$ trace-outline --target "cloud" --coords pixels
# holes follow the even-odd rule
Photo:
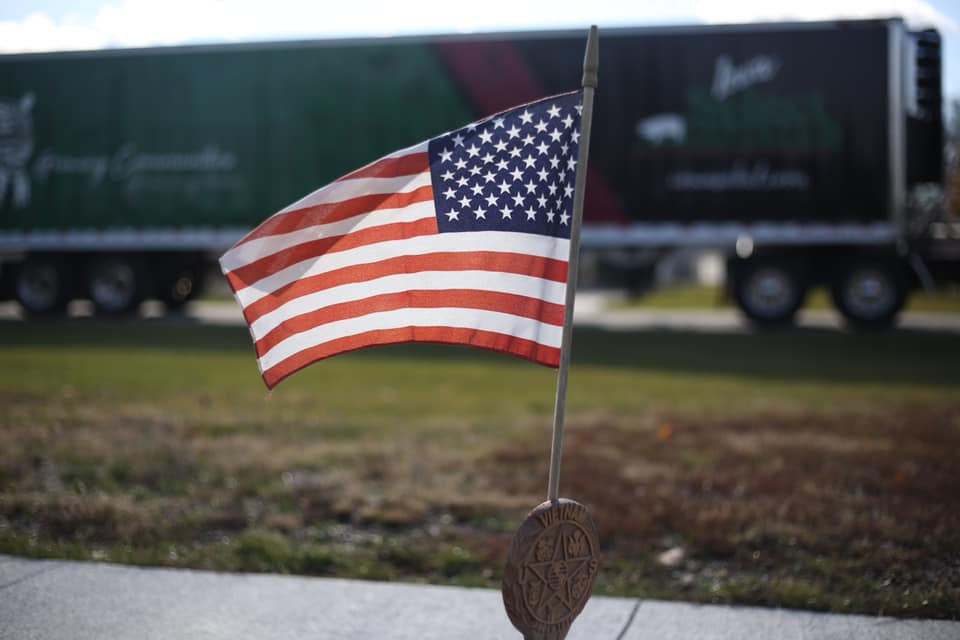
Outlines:
[[[701,1],[696,12],[705,23],[736,23],[762,21],[807,21],[818,20],[902,17],[913,28],[925,28],[934,27],[944,32],[957,32],[960,27],[952,18],[937,10],[931,3],[924,0],[832,0],[784,0],[764,3],[753,0],[728,0],[722,3],[706,1]]]
[[[381,36],[400,34],[507,30],[524,28],[585,27],[591,23],[610,24],[665,22],[691,22],[695,16],[682,8],[692,8],[691,0],[685,0],[679,5],[652,1],[596,0],[589,4],[578,0],[554,0],[550,2],[519,2],[515,0],[485,0],[480,11],[472,4],[433,0],[384,1],[356,0],[339,4],[334,12],[323,3],[298,0],[273,0],[269,3],[241,0],[123,0],[102,6],[93,18],[81,23],[69,18],[55,18],[43,13],[34,13],[20,20],[0,22],[0,51],[39,51],[167,44],[362,35]]]
[[[946,32],[956,32],[959,26],[925,0],[793,0],[760,3],[755,0],[727,0],[721,3],[702,0],[647,1],[609,0],[554,0],[547,2],[509,0],[485,0],[480,10],[474,4],[434,0],[383,1],[353,0],[339,4],[332,13],[325,3],[296,0],[272,0],[268,3],[246,0],[120,0],[103,5],[93,17],[82,22],[72,17],[54,17],[37,11],[20,20],[0,21],[0,51],[42,51],[190,43],[367,35],[382,36],[409,33],[426,33],[585,26],[591,23],[606,25],[707,22],[749,22],[763,20],[808,20],[847,17],[905,16],[912,26],[935,26]]]
[[[19,21],[0,21],[0,51],[12,52],[25,51],[38,51],[84,49],[93,49],[105,46],[105,38],[89,25],[80,25],[68,21],[56,22],[44,13],[34,13]]]

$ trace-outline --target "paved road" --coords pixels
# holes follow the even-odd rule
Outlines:
[[[208,640],[443,639],[495,640],[519,637],[506,618],[499,592],[490,590],[267,575],[227,574],[184,570],[150,569],[65,561],[34,561],[0,555],[0,640]],[[711,606],[620,598],[593,597],[567,637],[574,640],[960,640],[960,622],[904,620],[766,609]]]
[[[609,304],[616,299],[616,294],[589,291],[578,293],[575,307],[575,323],[580,326],[590,326],[616,330],[634,329],[746,333],[752,331],[751,327],[736,309],[724,308],[700,310],[652,310],[639,308],[611,309]],[[191,303],[185,311],[184,318],[204,324],[235,325],[243,324],[239,306],[232,302],[204,302]],[[899,327],[906,330],[960,332],[960,313],[929,313],[911,312],[901,315]],[[800,312],[797,325],[805,329],[846,330],[839,315],[833,311],[815,310]],[[23,318],[22,310],[15,302],[0,303],[0,319]],[[69,311],[72,316],[83,317],[92,315],[92,306],[88,301],[72,302]],[[162,304],[147,302],[141,309],[141,316],[151,318],[163,315]]]

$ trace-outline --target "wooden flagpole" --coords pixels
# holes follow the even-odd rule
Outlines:
[[[559,499],[559,477],[562,451],[569,364],[572,344],[573,314],[576,288],[578,277],[579,249],[587,171],[594,93],[597,83],[599,58],[598,51],[598,29],[595,25],[590,28],[584,59],[582,83],[583,91],[583,104],[574,197],[565,303],[565,311],[558,376],[552,439],[548,491],[548,500],[553,504]]]

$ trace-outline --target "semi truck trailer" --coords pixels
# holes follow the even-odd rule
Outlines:
[[[263,219],[310,191],[383,155],[505,108],[579,86],[585,31],[558,31],[356,40],[345,39],[0,55],[0,289],[34,315],[58,313],[74,298],[87,298],[104,315],[129,312],[150,296],[177,308],[197,295],[215,258]],[[728,290],[747,317],[760,324],[789,323],[812,286],[828,285],[838,310],[855,326],[882,327],[894,321],[911,289],[960,277],[960,230],[944,208],[941,40],[934,30],[912,31],[898,18],[884,20],[610,29],[601,34],[600,84],[596,100],[582,239],[583,251],[602,262],[613,256],[634,256],[637,266],[681,248],[718,250],[726,259]]]

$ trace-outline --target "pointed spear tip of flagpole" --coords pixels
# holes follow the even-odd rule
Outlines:
[[[599,59],[598,34],[598,29],[596,25],[591,25],[589,32],[584,60],[582,86],[584,87],[597,88],[597,82]]]

